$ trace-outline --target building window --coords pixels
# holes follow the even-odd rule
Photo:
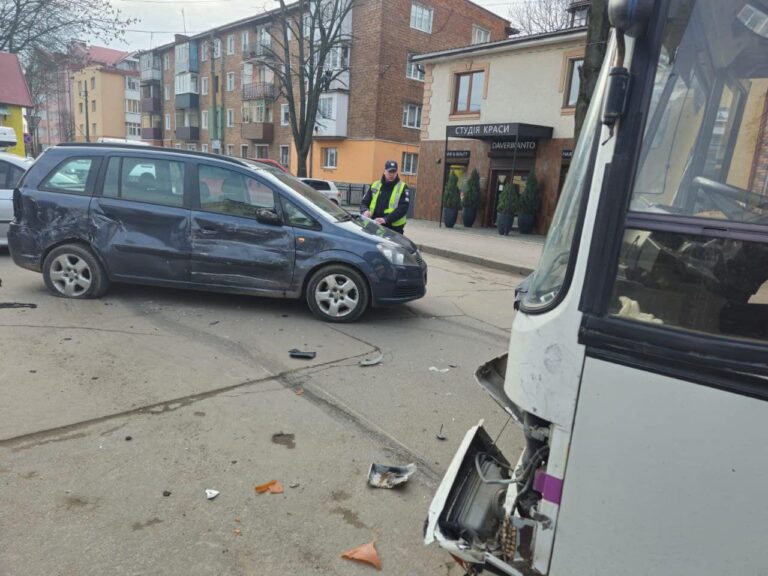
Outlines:
[[[201,61],[205,62],[206,61],[208,60],[209,54],[209,45],[208,41],[204,41],[202,42],[201,51]]]
[[[140,113],[140,103],[138,100],[128,99],[124,102],[126,102],[126,112],[131,113]]]
[[[177,142],[174,144],[174,148],[177,149],[181,149],[181,143]]]
[[[281,104],[281,126],[288,126],[290,122],[290,113],[289,104]]]
[[[92,123],[91,133],[94,134],[96,134],[97,130],[97,125],[96,123]]]
[[[196,151],[197,149],[197,148],[196,144],[192,143],[191,143],[187,145],[187,150],[192,151]]]
[[[418,64],[411,61],[411,57],[415,55],[415,53],[409,52],[407,54],[407,66],[406,77],[410,79],[421,81],[423,82],[425,78],[425,72],[422,66]]]
[[[79,126],[80,133],[83,135],[85,135],[85,131],[84,124],[81,123]]]
[[[402,156],[401,172],[404,174],[416,175],[418,168],[418,154],[412,153],[404,152]]]
[[[130,91],[134,91],[138,90],[138,85],[135,79],[134,78],[126,77],[126,89]]]
[[[208,130],[208,112],[207,110],[203,110],[202,112],[201,110],[201,128],[204,130]]]
[[[244,52],[246,51],[248,43],[249,43],[249,32],[244,30],[241,34],[241,51]]]
[[[234,90],[235,86],[235,72],[228,72],[226,76],[226,91],[231,92]]]
[[[170,62],[169,53],[165,53],[163,56],[163,69],[167,71],[170,67]]]
[[[95,77],[92,77],[91,80],[91,89],[94,90],[95,90],[96,86],[96,81]]]
[[[82,102],[80,102],[79,105],[79,113],[82,114],[84,113],[84,107]]]
[[[323,167],[327,169],[333,169],[337,168],[337,148],[322,148],[323,156]]]
[[[166,131],[170,131],[171,129],[171,115],[169,114],[165,114],[165,129]]]
[[[232,56],[235,52],[235,35],[231,34],[227,36],[227,54]]]
[[[214,39],[213,48],[213,58],[215,59],[220,57],[221,55],[221,40],[217,38],[218,39]]]
[[[232,108],[226,110],[226,117],[227,127],[230,128],[234,127],[234,109],[230,109]]]
[[[233,156],[234,154],[234,145],[232,144],[227,144],[226,150],[226,154],[229,156]]]
[[[454,114],[467,114],[480,112],[484,88],[485,72],[483,71],[458,74],[456,75],[454,96],[453,111]]]
[[[202,152],[207,153],[208,153],[209,149],[208,145],[207,143],[203,143],[201,146]]]
[[[578,98],[581,79],[581,69],[584,61],[582,57],[575,59],[569,59],[568,66],[567,82],[565,95],[564,108],[575,108]]]
[[[433,9],[417,2],[412,2],[411,10],[410,27],[424,32],[431,33],[432,29]]]
[[[403,127],[420,129],[421,125],[421,113],[422,107],[414,104],[404,104],[403,111]]]
[[[269,158],[269,146],[267,145],[256,145],[256,151],[255,149],[256,154],[256,158]]]
[[[138,123],[125,122],[126,130],[126,136],[140,136],[141,132],[141,125]]]
[[[280,162],[285,168],[289,167],[290,163],[290,145],[280,145]]]
[[[321,96],[318,102],[318,116],[323,119],[333,119],[333,96]]]
[[[209,79],[207,76],[203,76],[200,78],[201,84],[201,94],[204,95],[208,95],[209,89]]]
[[[248,101],[243,104],[242,111],[242,122],[247,123],[272,123],[272,115],[271,106],[266,100],[256,100],[254,101]]]
[[[485,43],[490,42],[490,31],[479,26],[475,25],[473,27],[472,44],[481,44]]]
[[[248,145],[242,145],[241,144],[240,149],[241,147],[240,154],[242,158],[247,158],[248,156],[248,149],[249,149]]]
[[[96,111],[96,100],[92,100],[91,103],[91,111],[94,112]]]
[[[164,100],[169,102],[171,93],[170,90],[170,85],[166,83],[163,90],[164,96]]]
[[[583,6],[583,7],[576,9],[572,12],[571,21],[571,27],[582,27],[587,25],[589,12],[589,6]]]

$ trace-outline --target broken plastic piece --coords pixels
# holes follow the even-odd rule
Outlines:
[[[450,371],[450,368],[446,368],[440,369],[435,366],[431,366],[430,368],[429,366],[429,371],[431,371],[439,373],[445,373]]]
[[[241,534],[241,530],[240,528],[236,528],[235,530],[234,528],[234,534],[238,536],[242,535]]]
[[[378,355],[371,357],[362,359],[359,361],[359,365],[365,367],[373,366],[380,364],[383,360],[383,354],[379,353]]]
[[[442,434],[443,428],[443,426],[442,423],[439,431],[436,436],[437,439],[443,441],[444,441],[448,438],[446,436]]]
[[[375,547],[374,540],[368,543],[342,553],[341,558],[348,559],[369,564],[373,566],[378,570],[382,570],[382,565],[377,551]]]
[[[299,482],[295,482],[289,485],[289,487],[293,489],[294,488],[296,488],[300,486],[300,484]]]
[[[268,492],[272,494],[280,494],[284,493],[284,489],[282,485],[276,480],[271,480],[271,481],[254,487],[255,491],[260,494],[266,493]]]
[[[301,351],[297,349],[293,349],[289,351],[289,356],[293,358],[306,359],[314,359],[316,356],[316,352],[312,351]]]
[[[212,500],[216,498],[220,493],[221,492],[216,490],[210,489],[206,489],[205,492],[206,497],[208,500]]]
[[[374,463],[372,463],[368,476],[368,484],[374,487],[390,489],[399,485],[405,484],[417,469],[416,464],[409,464],[405,466],[391,466]]]

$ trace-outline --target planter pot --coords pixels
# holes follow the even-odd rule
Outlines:
[[[532,233],[535,227],[536,221],[536,215],[534,214],[522,213],[518,215],[518,227],[521,234],[528,234]]]
[[[511,229],[513,220],[514,218],[514,214],[507,214],[497,213],[496,222],[498,233],[501,235],[508,235]]]
[[[443,219],[444,223],[447,228],[453,228],[457,220],[458,216],[459,208],[443,208]]]
[[[462,211],[462,215],[463,223],[464,227],[472,227],[476,218],[478,209],[475,207],[465,207]]]

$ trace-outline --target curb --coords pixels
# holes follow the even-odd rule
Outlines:
[[[528,276],[534,272],[534,269],[522,266],[497,261],[462,253],[422,244],[417,244],[420,250],[425,253],[433,255],[477,265],[496,270],[524,276]]]

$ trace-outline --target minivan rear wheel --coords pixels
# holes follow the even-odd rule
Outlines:
[[[53,249],[46,258],[43,265],[43,274],[45,283],[50,292],[55,295],[61,297],[80,299],[95,298],[101,297],[106,291],[108,287],[108,280],[101,265],[91,251],[84,247],[76,244],[66,244]]]
[[[313,274],[307,286],[306,297],[309,306],[314,315],[323,320],[338,323],[353,322],[361,316],[368,306],[369,300],[368,286],[361,274],[351,267],[343,265],[330,265],[320,269]]]

